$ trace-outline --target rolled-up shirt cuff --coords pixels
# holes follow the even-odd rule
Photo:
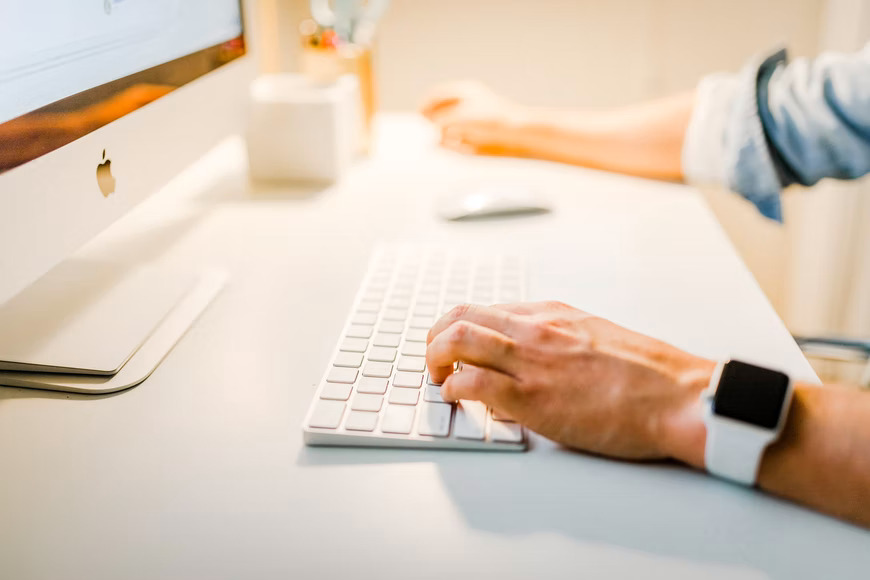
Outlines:
[[[764,216],[782,222],[780,195],[782,184],[774,163],[759,113],[758,102],[758,86],[762,73],[784,61],[786,53],[779,51],[764,58],[755,58],[738,74],[715,74],[704,78],[697,87],[695,104],[685,137],[682,153],[682,170],[687,181],[696,184],[715,184],[725,186],[751,201]]]

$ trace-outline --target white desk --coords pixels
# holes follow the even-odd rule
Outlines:
[[[232,272],[232,282],[150,379],[137,388],[112,396],[91,398],[0,387],[0,577],[5,579],[376,578],[866,578],[870,570],[870,533],[761,494],[734,487],[676,465],[636,465],[583,456],[534,438],[531,452],[515,454],[304,448],[299,426],[364,271],[364,260],[376,239],[441,239],[488,242],[521,241],[537,256],[530,297],[561,299],[712,357],[734,354],[777,365],[806,378],[814,375],[703,202],[691,189],[537,162],[467,158],[436,150],[423,125],[408,118],[385,118],[376,154],[338,188],[310,191],[248,186],[240,142],[226,142],[83,252],[84,256],[189,266],[223,264]],[[459,182],[491,178],[529,181],[552,195],[558,209],[553,215],[471,224],[441,224],[432,217],[432,195]],[[566,245],[545,259],[543,249]]]

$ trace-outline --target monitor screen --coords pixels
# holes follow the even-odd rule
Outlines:
[[[181,86],[245,54],[241,0],[95,0],[81,1],[59,0],[4,0],[0,22],[0,173],[55,150],[155,100]]]

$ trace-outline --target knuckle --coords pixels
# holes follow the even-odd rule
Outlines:
[[[463,343],[471,332],[472,326],[468,321],[460,320],[451,325],[448,337],[449,343],[455,346]]]
[[[468,313],[472,306],[468,304],[460,304],[451,309],[449,316],[452,320],[459,320],[465,317]]]
[[[480,393],[486,386],[486,377],[484,373],[476,370],[472,371],[466,370],[469,374],[467,377],[467,384],[470,390],[475,393]]]
[[[513,358],[517,353],[517,342],[509,337],[505,336],[501,338],[501,347],[504,355],[509,358]]]
[[[517,380],[513,381],[508,385],[506,395],[512,400],[522,404],[534,399],[535,396],[539,389],[536,383],[526,380],[520,377]]]
[[[531,339],[536,342],[541,342],[546,340],[552,332],[553,328],[548,320],[540,318],[534,319],[529,322],[529,329],[531,333]]]

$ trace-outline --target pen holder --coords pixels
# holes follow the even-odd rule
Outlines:
[[[377,105],[377,98],[374,80],[372,47],[353,44],[345,44],[335,47],[313,46],[307,43],[302,49],[300,64],[302,74],[316,82],[332,82],[345,75],[352,75],[358,80],[361,117],[358,148],[359,153],[366,153],[370,150],[373,120]]]
[[[253,179],[304,182],[332,182],[338,180],[352,163],[359,136],[359,90],[356,78],[348,75],[342,76],[331,82],[316,82],[306,76],[291,74],[264,75],[253,82],[251,89],[249,121],[247,139],[250,173]]]

